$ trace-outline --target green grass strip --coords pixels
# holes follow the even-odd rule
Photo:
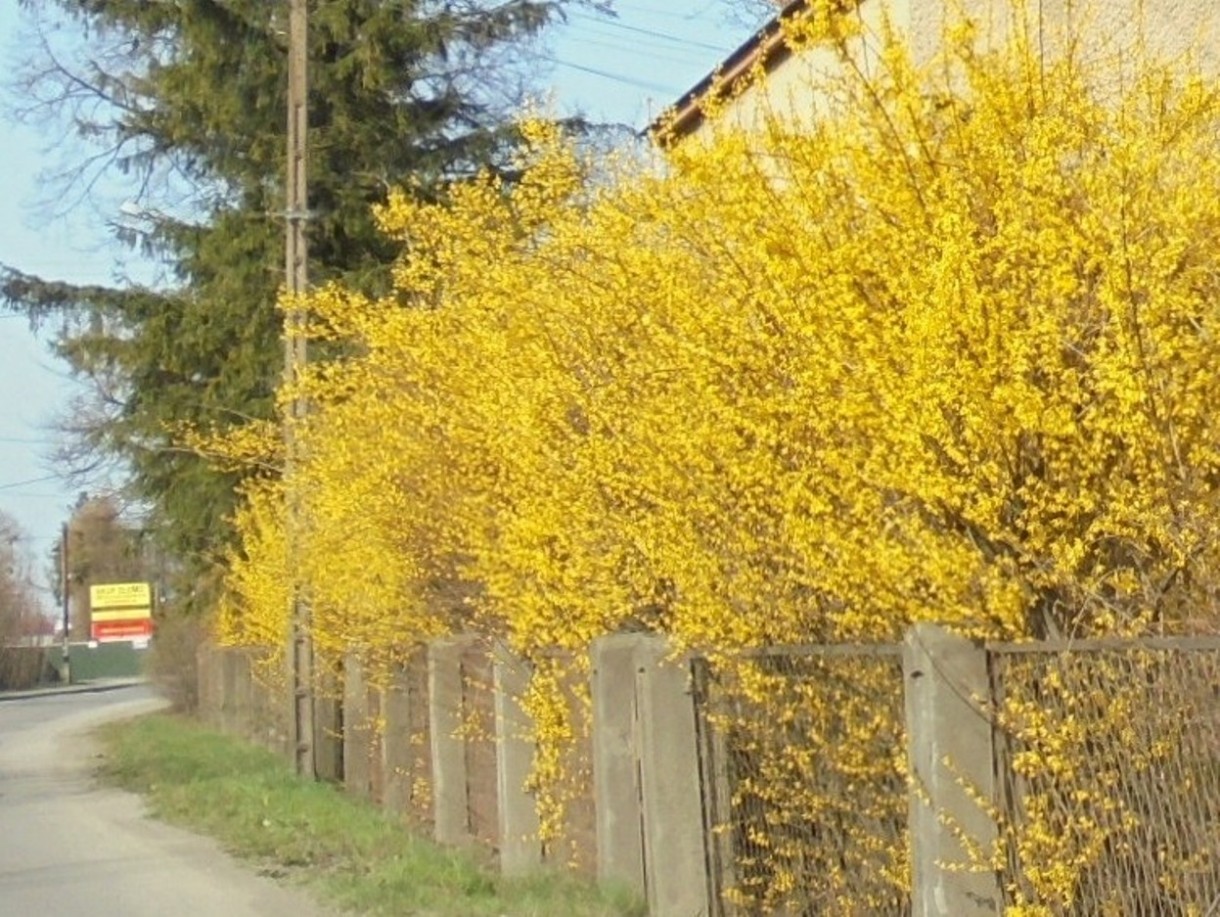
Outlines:
[[[296,876],[320,886],[324,897],[354,913],[373,915],[417,915],[465,917],[615,917],[646,914],[646,909],[628,896],[602,891],[574,877],[547,872],[523,879],[507,879],[490,871],[467,852],[446,849],[418,837],[371,804],[351,798],[333,786],[301,780],[279,758],[263,750],[204,729],[195,722],[170,715],[157,715],[106,726],[100,734],[107,751],[100,775],[108,782],[145,795],[155,816],[216,838],[234,855],[256,861],[266,873]]]

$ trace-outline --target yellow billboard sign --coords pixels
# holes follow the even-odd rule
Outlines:
[[[90,613],[90,620],[95,623],[102,622],[139,620],[151,618],[152,614],[151,608],[147,608],[125,609],[95,610]]]
[[[95,585],[90,587],[90,607],[93,612],[102,609],[150,609],[152,604],[151,584],[138,582]]]

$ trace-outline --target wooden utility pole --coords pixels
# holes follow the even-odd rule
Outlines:
[[[62,683],[71,684],[70,641],[70,608],[69,523],[64,523],[61,530],[60,565],[60,580],[62,615]]]
[[[289,0],[288,57],[286,216],[286,282],[291,304],[285,316],[285,384],[296,386],[307,360],[303,313],[298,301],[308,290],[308,259],[306,231],[308,216],[307,172],[308,94],[307,64],[308,13],[306,0]],[[304,415],[306,406],[299,390],[293,396],[285,426],[288,572],[291,594],[289,652],[292,717],[292,743],[297,774],[315,779],[317,775],[314,734],[314,657],[309,605],[301,589],[299,571],[300,499],[294,473],[299,459],[295,425]]]

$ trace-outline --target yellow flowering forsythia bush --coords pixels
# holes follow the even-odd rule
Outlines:
[[[1048,60],[1022,27],[991,52],[966,25],[949,30],[939,57],[919,67],[892,29],[865,35],[824,10],[792,38],[836,47],[844,64],[817,89],[825,114],[813,124],[773,118],[763,131],[677,145],[658,170],[634,161],[592,164],[545,123],[529,123],[524,179],[509,187],[489,176],[455,187],[443,206],[394,195],[379,215],[386,232],[404,244],[392,295],[378,301],[331,287],[310,297],[311,333],[346,356],[316,365],[303,387],[314,408],[297,432],[305,457],[292,480],[305,510],[298,560],[323,655],[357,647],[384,664],[414,641],[470,627],[507,638],[523,654],[582,649],[597,635],[627,627],[664,631],[683,646],[724,651],[772,643],[894,640],[910,622],[937,619],[978,635],[1005,638],[1160,630],[1214,609],[1217,589],[1220,355],[1220,105],[1211,82],[1146,61],[1111,80],[1070,49]],[[284,632],[287,603],[280,484],[253,485],[239,520],[245,544],[231,562],[228,639],[262,641]],[[1077,871],[1062,871],[1035,891],[1048,908],[1070,902]],[[554,725],[540,760],[553,771],[564,729]],[[557,723],[555,699],[539,721]]]

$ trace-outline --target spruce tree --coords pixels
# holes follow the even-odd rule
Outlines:
[[[97,151],[74,176],[86,185],[104,168],[124,174],[137,190],[138,211],[118,231],[167,267],[167,282],[154,288],[74,286],[28,275],[11,265],[0,272],[2,302],[36,320],[62,315],[58,349],[78,374],[90,381],[94,398],[73,428],[78,456],[118,458],[136,499],[144,501],[169,550],[190,566],[204,565],[229,538],[228,520],[239,475],[219,473],[191,452],[175,448],[170,430],[183,422],[211,428],[270,416],[283,356],[275,297],[283,282],[283,196],[287,2],[260,0],[21,0],[31,13],[78,27],[87,53],[75,63],[51,55],[48,45],[29,63],[23,95],[29,108],[56,115]],[[515,140],[508,116],[527,71],[528,50],[565,0],[318,0],[310,5],[310,256],[313,281],[337,280],[372,293],[386,288],[393,251],[372,225],[371,209],[395,185],[432,199],[450,182],[484,167],[503,168]]]

